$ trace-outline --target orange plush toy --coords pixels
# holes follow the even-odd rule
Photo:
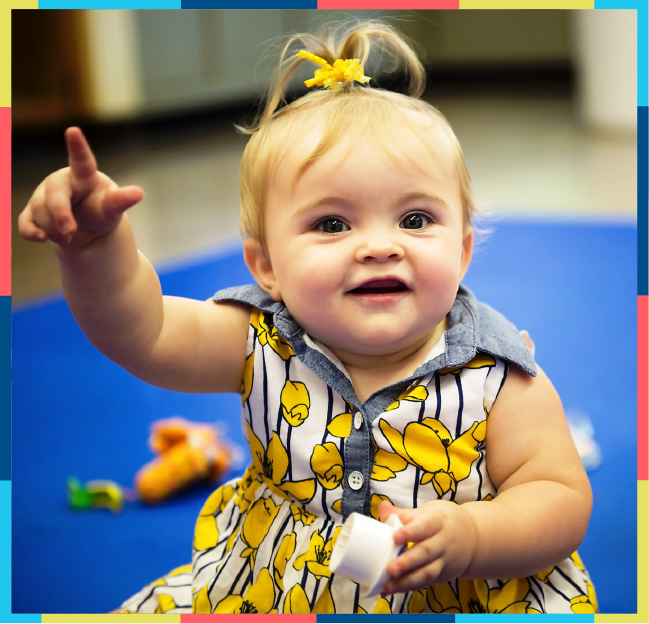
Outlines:
[[[219,441],[219,437],[215,426],[203,423],[194,423],[179,417],[158,420],[152,424],[149,440],[149,446],[158,457],[147,464],[138,471],[135,478],[135,488],[140,499],[147,503],[158,503],[199,482],[209,482],[217,480],[230,468],[233,454],[231,449]]]

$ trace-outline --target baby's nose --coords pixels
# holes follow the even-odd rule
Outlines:
[[[403,247],[391,238],[387,237],[370,236],[356,249],[356,260],[360,262],[376,261],[381,262],[394,261],[403,258],[404,254]]]

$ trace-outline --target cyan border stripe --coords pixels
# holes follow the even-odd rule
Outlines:
[[[432,623],[445,622],[452,623],[456,621],[456,616],[452,614],[361,614],[353,615],[337,614],[335,615],[317,615],[316,618],[317,623],[341,623],[356,622],[360,623],[379,622],[383,623],[404,622],[409,622],[421,624],[430,622]]]
[[[11,603],[11,481],[0,481],[0,508],[3,512],[0,516],[0,622],[13,623],[41,623],[41,615],[31,614],[15,615],[10,613]]]

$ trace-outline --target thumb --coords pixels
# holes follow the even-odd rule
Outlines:
[[[105,214],[109,217],[116,217],[134,205],[140,202],[144,196],[143,190],[138,186],[128,186],[124,187],[116,187],[109,189],[106,193],[104,200],[104,206]]]

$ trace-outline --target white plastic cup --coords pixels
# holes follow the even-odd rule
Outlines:
[[[384,584],[388,579],[386,568],[389,562],[400,554],[402,547],[395,545],[393,537],[395,531],[403,525],[397,516],[393,514],[384,523],[357,513],[351,513],[339,534],[330,559],[330,571],[360,584],[362,597],[368,597],[381,593]]]

